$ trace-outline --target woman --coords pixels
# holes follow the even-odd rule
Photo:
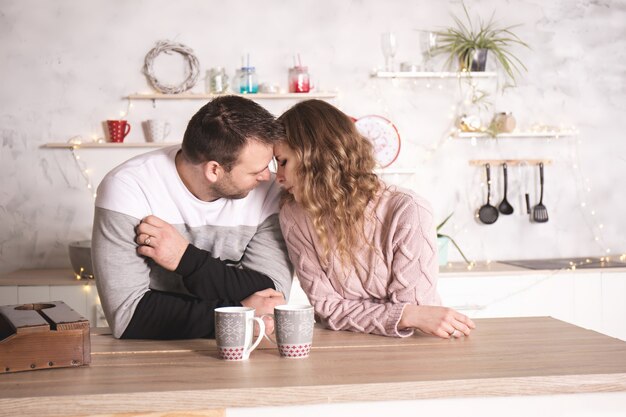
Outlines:
[[[427,202],[410,191],[385,185],[373,171],[375,167],[373,148],[369,141],[359,134],[352,120],[330,104],[319,100],[308,100],[296,104],[279,118],[286,130],[286,140],[275,145],[275,157],[278,165],[277,180],[286,191],[280,213],[281,228],[287,244],[289,255],[304,290],[318,315],[329,328],[400,337],[410,336],[416,328],[424,333],[446,338],[468,335],[475,326],[471,319],[451,309],[439,306],[440,300],[436,290],[438,268],[434,222],[431,207]]]

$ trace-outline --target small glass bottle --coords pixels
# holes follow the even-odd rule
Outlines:
[[[239,92],[243,94],[253,94],[258,92],[258,81],[255,69],[255,67],[242,67],[240,76],[239,81]]]
[[[228,77],[223,67],[216,67],[210,69],[207,73],[207,92],[217,94],[226,93],[228,86]]]
[[[289,92],[294,93],[308,93],[310,90],[310,78],[307,66],[296,66],[289,69]]]

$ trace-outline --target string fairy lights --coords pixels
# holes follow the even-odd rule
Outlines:
[[[577,261],[572,260],[566,269],[574,270],[583,264],[599,261],[602,265],[611,262],[614,251],[608,245],[604,235],[607,227],[599,220],[598,209],[588,202],[593,201],[591,197],[592,188],[590,179],[583,175],[580,162],[580,139],[575,140],[575,162],[569,165],[574,172],[572,178],[578,190],[579,206],[584,221],[593,237],[593,241],[602,252],[604,256]],[[439,153],[447,143],[457,138],[466,137],[456,123],[464,110],[480,103],[486,95],[479,92],[477,81],[470,77],[462,77],[458,75],[457,79],[461,88],[461,98],[449,107],[448,119],[449,125],[444,129],[442,134],[430,144],[416,144],[421,153],[417,155],[417,163],[429,161]],[[393,119],[392,110],[387,98],[388,86],[392,86],[392,95],[394,99],[399,91],[406,91],[408,85],[414,94],[423,88],[432,91],[439,91],[443,89],[443,77],[433,77],[436,82],[426,78],[392,78],[390,83],[386,83],[385,94],[381,88],[381,84],[386,81],[374,75],[368,84],[369,90],[368,94],[378,106],[386,117]],[[510,134],[506,137],[530,137],[542,139],[549,143],[553,140],[569,137],[577,137],[581,132],[574,126],[534,123],[526,131]],[[474,147],[486,146],[491,136],[482,131],[469,134],[470,144]],[[460,228],[453,222],[454,233],[465,234],[470,233],[467,227]],[[473,270],[479,263],[471,260],[467,266],[467,270]],[[622,262],[626,261],[626,252],[614,257]],[[492,261],[488,259],[481,262],[486,266],[490,265]],[[486,185],[481,181],[481,187]],[[463,86],[470,87],[465,90]]]
[[[97,195],[91,176],[93,170],[89,167],[86,164],[77,151],[85,144],[106,143],[104,136],[99,136],[93,132],[89,140],[85,140],[82,136],[77,135],[68,139],[67,143],[71,145],[69,148],[75,164],[77,168],[84,180],[85,185],[94,200],[96,199]],[[129,97],[126,102],[126,108],[119,111],[119,119],[126,119],[134,105]]]

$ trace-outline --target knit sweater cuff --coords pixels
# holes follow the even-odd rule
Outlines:
[[[405,307],[408,303],[403,304],[394,304],[389,312],[389,316],[388,321],[386,327],[386,331],[388,335],[399,337],[408,337],[414,334],[414,330],[409,328],[405,329],[399,329],[398,325]]]
[[[207,256],[207,252],[203,251],[189,243],[175,271],[176,273],[180,274],[183,278],[188,276],[198,269]]]

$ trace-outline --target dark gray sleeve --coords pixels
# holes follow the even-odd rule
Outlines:
[[[293,274],[293,269],[289,260],[285,242],[279,225],[278,214],[273,214],[266,219],[258,228],[255,234],[249,243],[247,248],[241,260],[241,264],[244,268],[248,268],[266,275],[273,281],[276,289],[284,294],[285,298],[288,299],[291,289]]]
[[[115,338],[121,337],[132,317],[137,305],[150,286],[150,269],[145,259],[136,253],[135,234],[135,227],[140,223],[140,219],[113,211],[96,207],[92,235],[92,261],[96,283],[101,303],[106,317]]]

